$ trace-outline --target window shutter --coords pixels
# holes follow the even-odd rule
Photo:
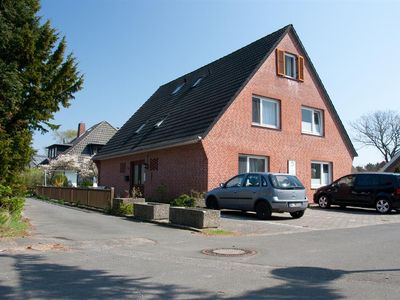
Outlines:
[[[298,61],[297,59],[298,65],[298,80],[300,81],[304,81],[304,58],[302,56],[298,56]]]
[[[284,51],[277,49],[276,50],[277,68],[277,74],[281,76],[284,76],[285,74],[284,72],[285,68]]]

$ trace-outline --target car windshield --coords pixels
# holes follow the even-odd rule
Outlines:
[[[283,175],[270,175],[270,177],[272,184],[275,188],[282,189],[304,189],[304,187],[297,177],[296,176],[281,174]]]

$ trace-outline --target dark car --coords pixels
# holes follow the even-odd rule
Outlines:
[[[308,205],[305,188],[296,176],[279,173],[247,173],[237,175],[206,194],[206,204],[208,208],[217,209],[235,209],[245,211],[255,211],[259,219],[268,219],[272,212],[289,212],[293,218],[299,218],[303,216],[304,212]]]
[[[342,207],[350,206],[374,208],[380,213],[385,214],[391,212],[393,209],[400,210],[400,174],[392,173],[380,173],[361,173],[348,175],[340,178],[329,185],[319,188],[314,195],[314,202],[318,204],[321,208],[328,208],[332,205],[338,205]]]

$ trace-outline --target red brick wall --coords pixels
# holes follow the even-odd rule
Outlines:
[[[115,188],[115,194],[123,196],[125,192],[129,190],[129,181],[125,181],[125,176],[130,176],[130,162],[134,161],[143,160],[149,165],[151,159],[158,158],[158,170],[150,170],[150,168],[145,170],[146,178],[144,185],[145,197],[157,198],[156,188],[163,184],[167,187],[168,198],[173,198],[183,193],[190,193],[191,190],[204,191],[207,189],[207,160],[201,142],[195,144],[156,151],[152,151],[147,153],[116,158],[99,161],[100,167],[99,185],[111,186]],[[126,167],[125,172],[120,173],[120,163],[125,163]]]
[[[269,172],[287,172],[287,160],[295,160],[297,175],[309,191],[308,196],[311,201],[313,193],[311,189],[311,161],[324,161],[332,163],[334,179],[351,172],[352,162],[353,157],[347,148],[336,124],[324,100],[322,92],[317,88],[316,82],[310,73],[310,69],[305,62],[304,83],[276,76],[275,51],[269,57],[204,139],[203,144],[208,160],[208,189],[215,187],[238,173],[238,159],[239,153],[243,154],[269,156]],[[252,126],[252,94],[280,100],[281,118],[281,130],[276,130]],[[324,137],[301,134],[301,109],[302,105],[324,110]],[[277,48],[293,53],[302,55],[291,36],[286,35]]]

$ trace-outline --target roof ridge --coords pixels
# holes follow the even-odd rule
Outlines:
[[[231,52],[200,67],[192,71],[180,76],[161,85],[158,87],[162,87],[167,85],[173,82],[186,77],[189,77],[189,75],[194,74],[201,70],[201,69],[205,69],[211,65],[215,64],[217,62],[227,58],[228,57],[252,45],[257,43],[266,38],[279,32],[280,31],[286,31],[290,28],[294,28],[292,24],[289,24],[279,29],[252,42],[242,47]]]

